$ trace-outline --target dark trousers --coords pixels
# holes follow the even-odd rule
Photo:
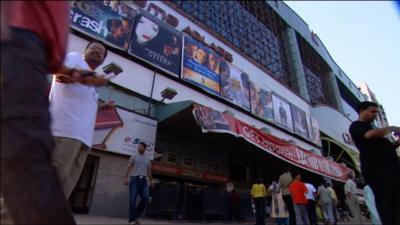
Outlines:
[[[11,29],[11,40],[1,43],[1,190],[4,200],[12,219],[15,224],[76,224],[62,190],[56,170],[51,163],[51,156],[54,145],[50,129],[50,115],[48,109],[47,82],[46,78],[47,70],[47,61],[44,49],[36,35],[25,30]]]
[[[148,203],[149,197],[149,188],[148,186],[146,177],[142,177],[134,176],[136,177],[131,177],[131,179],[129,185],[129,222],[131,222],[137,219],[143,212]],[[138,206],[137,208],[136,206],[136,202],[138,194],[140,197],[140,202]]]
[[[287,207],[289,214],[289,224],[292,225],[296,225],[296,218],[294,209],[293,205],[293,201],[291,195],[283,195],[283,200],[285,204]]]
[[[254,198],[254,202],[256,211],[256,224],[259,225],[265,225],[265,217],[266,199],[264,197],[260,197],[258,198]]]
[[[317,221],[316,206],[316,202],[314,200],[310,200],[310,198],[308,201],[307,210],[310,222],[311,225],[317,225]]]
[[[379,173],[372,174],[369,184],[375,196],[375,200],[377,209],[381,219],[383,225],[400,224],[400,215],[399,211],[400,207],[400,172],[396,170]]]

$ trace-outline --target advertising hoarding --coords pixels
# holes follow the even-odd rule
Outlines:
[[[129,49],[129,53],[138,57],[156,66],[177,77],[179,76],[181,64],[182,40],[181,34],[170,25],[162,21],[156,17],[142,10],[137,16],[134,30],[132,36],[131,43]]]

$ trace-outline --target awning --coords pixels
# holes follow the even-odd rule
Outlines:
[[[343,182],[347,179],[347,175],[352,169],[309,151],[305,150],[298,146],[289,143],[272,135],[268,134],[263,131],[236,118],[228,113],[223,113],[202,105],[189,101],[185,101],[159,106],[155,111],[155,116],[162,125],[162,121],[173,123],[179,127],[183,127],[190,133],[192,129],[197,130],[187,121],[194,120],[196,126],[200,126],[203,133],[211,132],[212,133],[224,133],[233,135],[238,138],[242,138],[248,142],[268,153],[289,163],[314,173],[339,181]]]
[[[321,137],[321,139],[326,141],[330,143],[333,143],[338,146],[342,149],[341,155],[344,153],[346,153],[352,161],[353,165],[354,163],[354,168],[356,168],[358,172],[361,172],[359,156],[359,154],[351,149],[345,146],[345,145],[338,141],[334,139],[327,137]]]

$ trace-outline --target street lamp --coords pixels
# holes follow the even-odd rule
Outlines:
[[[150,102],[149,105],[147,114],[149,117],[150,113],[151,109],[152,109],[157,106],[163,103],[165,99],[171,100],[172,99],[177,95],[177,91],[175,89],[168,87],[167,87],[160,93],[162,98],[162,99],[153,105]]]

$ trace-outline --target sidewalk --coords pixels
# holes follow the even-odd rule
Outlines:
[[[123,225],[121,224],[127,225],[128,223],[127,218],[123,218],[109,217],[92,215],[80,214],[74,214],[77,224],[84,225],[100,224],[101,225]],[[196,222],[180,221],[182,220],[177,221],[171,220],[169,221],[165,220],[149,219],[145,218],[140,220],[142,225],[162,225],[183,224],[181,225],[189,224],[187,225],[194,224],[200,224],[223,225],[231,225],[235,224],[246,225],[252,225],[255,223],[250,221],[239,223],[231,223],[222,221],[216,222],[202,222],[200,221]],[[266,225],[274,225],[276,224],[272,218],[266,218]],[[344,224],[345,225],[355,225],[354,223],[346,222],[339,222],[338,225]],[[364,225],[368,225],[372,223],[369,222],[364,222]],[[320,221],[319,224],[323,224]]]

